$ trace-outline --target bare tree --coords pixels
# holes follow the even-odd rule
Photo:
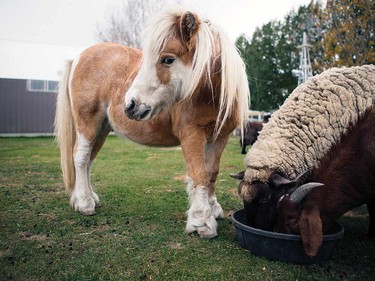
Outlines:
[[[153,0],[125,0],[117,5],[110,8],[107,13],[106,22],[101,26],[98,25],[96,33],[99,40],[103,42],[113,42],[136,48],[141,48],[141,34],[149,18],[167,2],[164,0],[157,1]]]

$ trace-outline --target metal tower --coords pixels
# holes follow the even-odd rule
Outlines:
[[[300,62],[299,69],[295,71],[294,72],[295,76],[299,77],[298,78],[298,85],[299,85],[305,82],[308,78],[313,76],[312,73],[312,66],[311,66],[309,50],[312,46],[313,45],[308,44],[307,41],[307,35],[305,31],[303,34],[303,40],[302,45],[296,47],[300,49]]]

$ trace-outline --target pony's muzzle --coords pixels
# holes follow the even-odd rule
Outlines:
[[[151,111],[151,107],[146,105],[147,104],[142,103],[138,106],[135,100],[133,98],[127,106],[126,105],[125,112],[126,116],[130,119],[140,120],[144,119],[148,116]]]

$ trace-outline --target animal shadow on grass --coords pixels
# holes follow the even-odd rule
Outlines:
[[[338,222],[343,226],[345,232],[343,238],[341,238],[335,248],[333,256],[329,262],[324,262],[309,266],[312,270],[320,268],[328,273],[332,273],[336,276],[343,280],[375,280],[375,274],[374,270],[375,266],[375,238],[369,238],[367,235],[369,219],[368,218],[366,207],[362,205],[362,207],[350,211],[340,218]]]

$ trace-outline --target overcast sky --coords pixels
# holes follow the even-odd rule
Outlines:
[[[36,79],[47,80],[59,80],[61,71],[67,59],[73,59],[85,48],[98,42],[96,35],[97,25],[103,24],[109,11],[118,6],[118,3],[125,0],[0,0],[0,78]],[[290,11],[302,5],[307,5],[311,0],[181,0],[182,4],[202,14],[213,22],[221,26],[233,42],[242,34],[246,34],[249,38],[256,28],[274,19],[281,19]]]
[[[37,43],[44,43],[60,45],[71,45],[88,46],[97,42],[95,35],[96,25],[103,22],[107,11],[118,2],[124,0],[0,0],[0,40],[12,40]],[[251,36],[255,28],[273,19],[281,19],[292,9],[309,3],[311,0],[186,0],[181,2],[201,12],[212,21],[222,26],[227,32],[233,41],[243,33]]]

